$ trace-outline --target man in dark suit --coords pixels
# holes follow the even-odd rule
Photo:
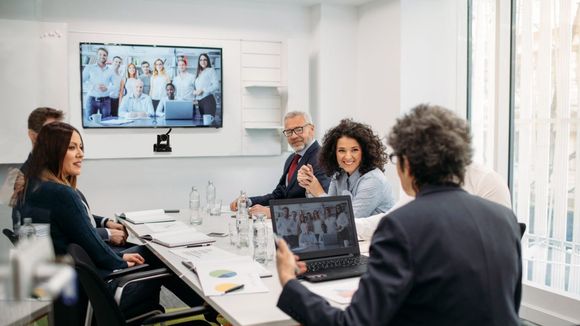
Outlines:
[[[269,201],[273,199],[300,198],[305,197],[305,189],[298,184],[297,179],[297,172],[301,166],[308,164],[312,165],[316,177],[327,192],[330,181],[329,177],[319,168],[318,161],[318,152],[320,148],[319,144],[314,138],[314,133],[315,127],[307,113],[297,111],[287,112],[284,118],[284,129],[283,133],[287,138],[289,144],[295,152],[288,157],[284,165],[283,173],[276,188],[271,193],[261,196],[249,197],[250,214],[262,213],[270,218]],[[230,205],[231,211],[237,211],[237,198]]]
[[[50,223],[49,212],[40,208],[27,204],[25,198],[18,201],[15,196],[21,191],[24,191],[23,187],[24,183],[24,175],[27,173],[30,162],[31,154],[21,166],[19,174],[16,179],[14,188],[15,194],[13,202],[11,203],[13,207],[12,216],[14,230],[17,230],[20,225],[22,219],[26,217],[32,217],[34,223]],[[102,239],[112,245],[113,250],[120,251],[126,249],[125,242],[126,244],[127,234],[123,225],[118,223],[111,219],[96,215],[92,215],[96,225],[97,232]],[[47,107],[39,107],[32,111],[29,116],[27,121],[28,129],[28,134],[33,148],[39,133],[43,126],[50,123],[63,121],[64,113],[60,110]],[[86,204],[84,197],[79,190],[79,194]]]
[[[304,263],[297,263],[283,240],[278,240],[277,264],[280,281],[283,287],[277,306],[302,324],[311,325],[519,325],[518,313],[521,297],[521,279],[522,275],[520,233],[516,218],[510,209],[466,192],[460,188],[467,165],[471,163],[471,137],[465,121],[446,109],[420,105],[398,121],[389,135],[389,145],[393,148],[402,187],[407,194],[416,197],[414,201],[386,215],[381,221],[372,239],[367,273],[361,277],[358,290],[354,293],[350,306],[343,310],[331,307],[323,298],[312,293],[295,279],[295,270],[305,271]]]

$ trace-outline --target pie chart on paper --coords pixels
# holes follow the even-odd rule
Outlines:
[[[210,272],[209,275],[216,278],[229,278],[234,277],[238,274],[236,272],[229,270],[222,269],[218,270],[215,270]]]

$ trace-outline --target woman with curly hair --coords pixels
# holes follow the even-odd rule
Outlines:
[[[376,214],[385,212],[394,205],[394,200],[391,187],[384,174],[384,166],[387,162],[386,148],[377,135],[374,134],[370,126],[348,119],[343,119],[337,126],[331,129],[325,134],[319,156],[319,164],[328,176],[332,177],[328,192],[325,192],[315,176],[310,165],[303,165],[298,173],[298,183],[311,195],[317,197],[321,196],[348,195],[352,196],[353,208],[355,217],[366,217]]]

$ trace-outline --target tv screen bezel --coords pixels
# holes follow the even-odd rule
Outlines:
[[[80,98],[81,124],[83,129],[97,130],[102,129],[142,129],[175,128],[190,128],[195,129],[212,128],[219,129],[224,128],[223,112],[224,106],[224,98],[223,61],[223,47],[201,46],[162,45],[152,44],[142,44],[120,43],[85,42],[80,41],[79,44],[79,64],[80,88],[79,92]],[[115,126],[102,126],[96,127],[90,126],[86,126],[84,121],[85,115],[83,92],[83,46],[86,45],[101,46],[106,48],[110,46],[135,46],[153,48],[191,49],[218,50],[220,51],[220,70],[219,74],[220,78],[220,90],[221,106],[220,117],[221,125],[155,125],[147,126],[125,126],[121,125]]]

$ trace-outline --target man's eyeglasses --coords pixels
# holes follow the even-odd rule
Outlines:
[[[287,137],[291,137],[293,133],[297,135],[301,135],[303,132],[305,127],[311,124],[309,123],[305,124],[305,125],[297,127],[290,129],[283,130],[282,133]]]
[[[398,160],[398,155],[396,153],[392,153],[388,155],[388,161],[395,165],[396,165]]]

